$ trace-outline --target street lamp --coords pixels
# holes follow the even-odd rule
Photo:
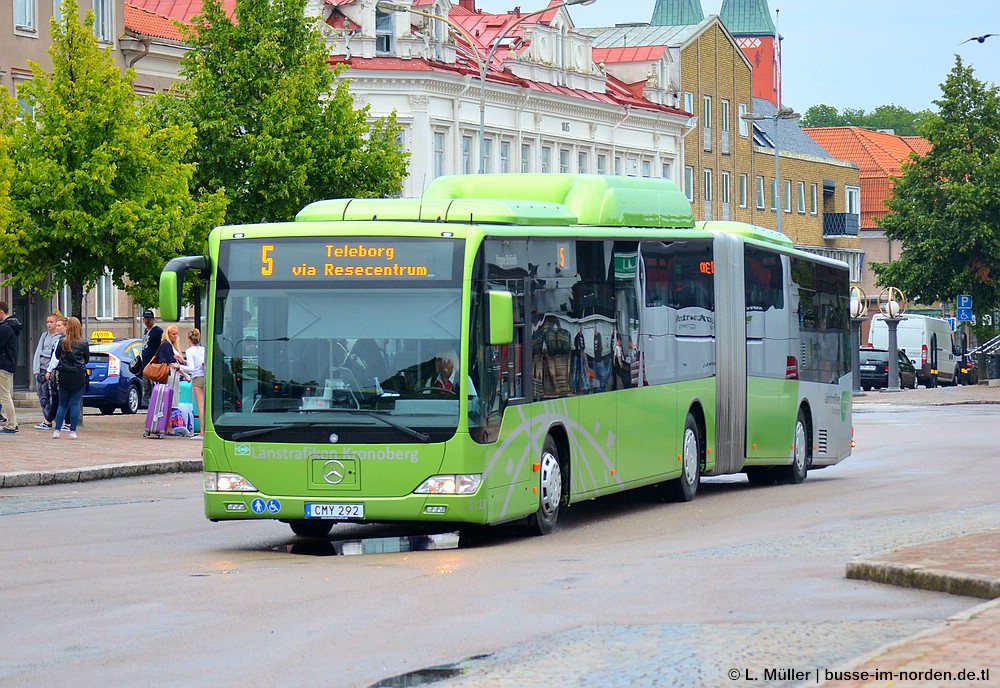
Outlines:
[[[866,320],[867,312],[867,295],[859,286],[852,286],[850,290],[850,308],[852,339],[851,361],[852,377],[852,392],[860,395],[860,358],[859,351],[861,344],[860,332],[862,323]]]
[[[782,231],[781,224],[782,203],[781,198],[780,159],[778,140],[778,120],[795,121],[801,118],[801,114],[786,106],[782,106],[772,115],[766,115],[759,113],[745,113],[741,117],[744,121],[753,122],[768,120],[774,121],[774,135],[772,141],[774,145],[775,169],[775,185],[776,229],[779,233]]]
[[[897,327],[904,317],[906,299],[904,294],[898,288],[888,287],[879,295],[879,308],[887,325],[888,337],[887,355],[888,359],[888,378],[886,391],[891,392],[901,391],[899,373]]]
[[[388,2],[378,2],[376,6],[378,10],[386,13],[397,12],[407,12],[443,22],[455,29],[468,42],[479,72],[480,87],[479,106],[479,174],[485,173],[486,158],[485,143],[485,116],[486,82],[487,71],[498,49],[511,30],[531,18],[562,7],[593,4],[597,0],[566,0],[562,2],[520,15],[516,20],[506,25],[499,35],[495,38],[486,58],[482,58],[476,46],[476,42],[462,26],[447,17]]]

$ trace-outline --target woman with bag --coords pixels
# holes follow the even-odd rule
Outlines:
[[[82,336],[82,326],[79,318],[71,317],[67,320],[65,336],[56,347],[54,353],[58,360],[55,370],[59,392],[59,403],[54,422],[53,439],[58,439],[64,419],[69,421],[70,439],[77,439],[76,429],[80,410],[82,396],[87,383],[86,365],[90,357],[89,344]]]

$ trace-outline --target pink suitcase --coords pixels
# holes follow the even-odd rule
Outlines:
[[[144,437],[154,436],[158,439],[170,431],[170,426],[173,391],[172,387],[165,384],[155,383],[153,387],[147,413],[144,433]]]

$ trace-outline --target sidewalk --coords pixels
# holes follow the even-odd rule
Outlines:
[[[75,482],[146,474],[201,470],[201,441],[180,437],[166,437],[159,440],[142,437],[146,410],[134,415],[101,415],[97,409],[84,409],[84,425],[78,428],[78,440],[69,440],[69,432],[63,432],[60,439],[53,440],[51,431],[37,430],[33,426],[43,419],[38,409],[18,409],[19,433],[0,437],[0,488]]]
[[[870,558],[847,562],[847,577],[969,596],[993,600],[974,607],[921,634],[884,648],[831,671],[847,673],[851,680],[832,680],[822,684],[826,688],[894,687],[911,688],[1000,685],[1000,598],[1000,579],[1000,529],[896,550]],[[26,410],[18,415],[21,431],[14,435],[0,437],[0,487],[30,486],[159,473],[201,470],[201,441],[184,438],[147,439],[142,437],[145,414],[103,416],[94,409],[88,409],[77,441],[68,440],[68,433],[53,441],[50,431],[35,430],[32,426],[41,419],[39,411]],[[857,412],[876,411],[880,405],[911,405],[1000,404],[1000,386],[977,386],[862,393],[853,398]],[[957,680],[960,671],[972,669],[976,680]],[[899,672],[924,672],[901,676]]]

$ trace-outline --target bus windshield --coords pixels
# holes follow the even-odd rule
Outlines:
[[[295,239],[229,241],[220,252],[219,280],[215,303],[212,412],[215,429],[226,439],[257,437],[264,441],[320,441],[371,442],[439,441],[455,433],[466,376],[458,374],[461,322],[461,242],[451,239]],[[419,268],[413,276],[404,273],[412,265]]]

